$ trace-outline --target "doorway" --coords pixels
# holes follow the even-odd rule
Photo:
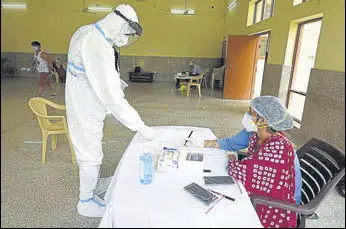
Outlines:
[[[254,85],[253,89],[252,98],[254,98],[260,96],[262,85],[264,70],[265,65],[267,61],[269,50],[270,35],[270,31],[267,31],[267,32],[259,34],[255,34],[257,35],[259,40],[258,43],[258,47],[257,54],[258,52],[256,63],[256,69],[254,75]]]

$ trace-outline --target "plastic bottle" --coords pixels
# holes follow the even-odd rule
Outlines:
[[[144,149],[142,154],[140,156],[140,182],[143,184],[149,184],[152,182],[153,176],[153,164],[152,155],[149,149],[147,148],[145,149]]]

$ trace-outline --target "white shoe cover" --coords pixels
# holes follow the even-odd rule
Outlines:
[[[103,200],[96,196],[93,197],[87,200],[80,200],[77,205],[77,210],[80,215],[88,217],[102,217],[105,211],[105,205]]]
[[[100,195],[107,191],[108,188],[111,182],[113,177],[111,176],[112,177],[100,178],[98,182],[97,187],[94,193],[96,195]]]

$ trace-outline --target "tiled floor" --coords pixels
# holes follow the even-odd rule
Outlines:
[[[1,227],[98,227],[99,219],[81,217],[76,212],[76,204],[78,200],[78,179],[75,168],[70,161],[70,153],[65,136],[58,137],[58,149],[53,153],[49,144],[45,164],[41,164],[41,143],[28,143],[28,141],[36,142],[41,140],[41,136],[37,121],[35,117],[28,107],[28,99],[36,95],[36,79],[15,78],[15,79],[1,79]],[[136,108],[147,125],[178,125],[201,126],[211,128],[217,137],[231,136],[236,133],[242,128],[241,121],[242,115],[247,108],[247,102],[239,101],[225,101],[221,99],[221,91],[213,91],[202,89],[202,98],[198,99],[196,91],[192,92],[192,96],[188,98],[177,93],[174,88],[174,83],[130,83],[125,92],[127,100]],[[110,116],[105,119],[103,152],[104,160],[101,169],[101,176],[112,176],[123,153],[134,134]],[[345,227],[345,199],[341,197],[334,191],[327,199],[317,212],[320,216],[320,220],[308,220],[307,227]],[[62,84],[60,95],[52,101],[63,104],[64,100],[63,86]]]

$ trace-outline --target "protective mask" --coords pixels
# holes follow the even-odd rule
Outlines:
[[[268,127],[268,124],[262,121],[259,121],[257,118],[257,121],[253,121],[254,125],[258,128],[257,129],[265,128]]]
[[[243,117],[242,122],[243,125],[247,132],[256,132],[257,130],[257,128],[252,119],[252,118],[248,112],[246,112]]]
[[[32,48],[35,52],[36,51],[40,50],[40,47],[38,46],[32,46]]]
[[[111,39],[111,40],[113,43],[113,45],[119,48],[127,45],[129,37],[125,35],[118,35],[117,38]]]
[[[114,31],[109,31],[110,36],[109,37],[110,39],[116,47],[121,47],[130,46],[137,42],[140,37],[142,33],[142,29],[139,24],[128,19],[123,15],[119,12],[117,10],[116,14],[121,17],[124,21],[121,26],[119,31],[115,28],[114,27]]]

